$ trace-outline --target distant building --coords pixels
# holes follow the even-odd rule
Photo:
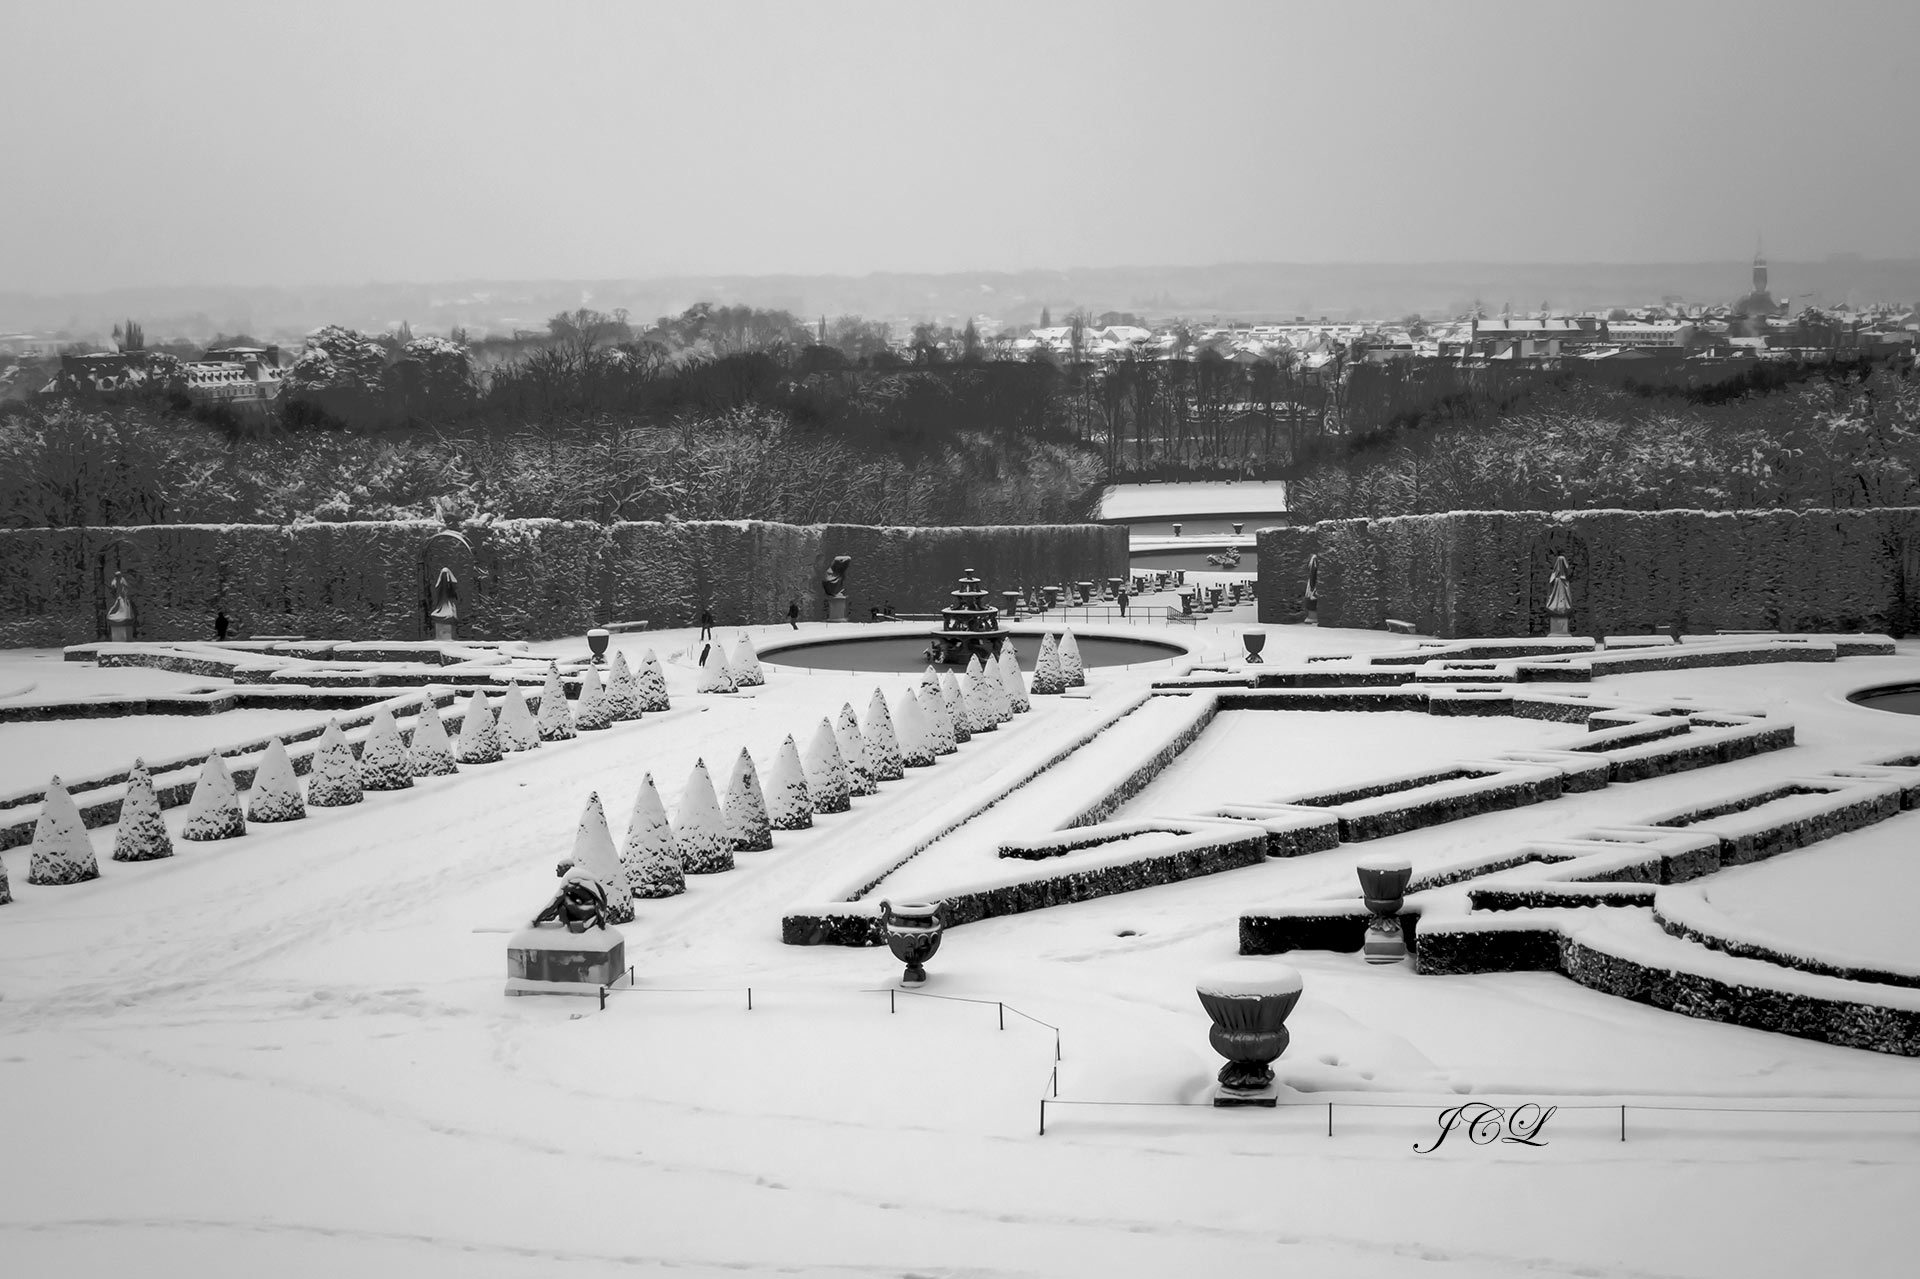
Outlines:
[[[1737,320],[1744,320],[1763,328],[1766,321],[1784,316],[1788,304],[1775,300],[1769,289],[1769,276],[1767,263],[1761,254],[1756,253],[1752,269],[1752,291],[1732,304],[1732,316]]]

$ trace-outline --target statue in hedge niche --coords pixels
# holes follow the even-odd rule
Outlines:
[[[1303,599],[1306,624],[1317,625],[1318,577],[1318,554],[1309,554],[1306,566],[1306,580]]]
[[[125,571],[117,569],[110,580],[109,588],[112,593],[112,599],[107,614],[111,642],[129,642],[133,640],[137,614],[132,597],[132,583]]]
[[[846,622],[848,602],[845,592],[847,578],[850,572],[852,557],[847,554],[834,557],[822,583],[827,605],[827,621],[832,622]]]
[[[603,928],[607,926],[609,904],[606,889],[590,874],[576,865],[565,872],[560,890],[551,901],[531,922],[534,928],[548,922],[557,922],[573,933],[581,933],[590,928]]]
[[[458,580],[450,568],[442,567],[431,585],[428,615],[435,640],[449,641],[457,638],[457,626],[459,619],[458,592]]]
[[[1570,586],[1570,568],[1565,555],[1555,554],[1549,579],[1546,609],[1550,619],[1550,636],[1569,636],[1569,621],[1573,608]]]

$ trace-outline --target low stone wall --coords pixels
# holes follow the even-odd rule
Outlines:
[[[113,574],[124,571],[133,584],[138,639],[211,639],[216,612],[226,613],[234,638],[257,634],[409,640],[425,637],[429,581],[443,563],[458,577],[463,639],[542,639],[570,635],[610,621],[643,621],[655,627],[692,625],[707,607],[722,626],[784,621],[790,600],[799,602],[804,620],[824,618],[821,580],[835,555],[854,557],[847,592],[854,621],[885,602],[901,612],[933,612],[944,606],[962,570],[976,569],[990,591],[1125,575],[1128,543],[1126,529],[1097,525],[922,528],[779,524],[750,521],[599,524],[527,519],[467,525],[453,532],[429,522],[0,530],[0,647],[50,647],[104,640]]]
[[[1325,626],[1382,627],[1389,618],[1410,622],[1419,632],[1446,637],[1544,635],[1547,631],[1546,599],[1554,555],[1568,558],[1574,609],[1569,626],[1575,635],[1626,634],[1680,621],[1694,630],[1883,631],[1898,635],[1920,629],[1920,507],[1851,510],[1472,512],[1336,521],[1259,531],[1258,617],[1263,624],[1302,620],[1308,558],[1317,555],[1318,621]]]

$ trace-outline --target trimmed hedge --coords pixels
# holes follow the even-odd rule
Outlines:
[[[510,520],[462,526],[465,549],[446,537],[435,543],[434,563],[457,562],[463,635],[537,640],[575,634],[610,620],[643,620],[656,627],[691,625],[707,607],[721,625],[784,620],[789,600],[798,600],[811,617],[821,608],[821,579],[834,555],[852,554],[854,614],[885,599],[904,612],[937,612],[963,570],[975,569],[995,588],[1126,574],[1128,531],[1103,525],[924,528],[774,524],[754,521],[599,524],[551,520]],[[427,542],[447,530],[430,521],[197,526],[0,530],[0,647],[47,647],[103,639],[110,577],[122,569],[133,579],[137,639],[212,638],[215,612],[225,611],[234,633],[413,640],[425,635]]]
[[[1901,634],[1914,613],[1916,588],[1902,572],[1902,548],[1920,540],[1920,507],[1833,510],[1473,512],[1341,520],[1257,532],[1259,620],[1271,624],[1299,619],[1309,556],[1319,556],[1318,620],[1325,626],[1380,627],[1388,617],[1409,620],[1422,632],[1439,636],[1546,634],[1547,546],[1567,547],[1576,561],[1570,628],[1574,634],[1623,633],[1681,619],[1724,629],[1796,631],[1870,630]]]

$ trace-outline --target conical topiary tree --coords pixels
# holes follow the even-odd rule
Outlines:
[[[241,836],[246,833],[245,820],[239,804],[235,787],[224,761],[218,754],[210,754],[204,764],[196,784],[180,834],[182,839],[193,841],[211,841]]]
[[[756,687],[765,685],[764,673],[759,662],[756,650],[749,636],[743,632],[739,637],[728,660],[729,671],[737,687]]]
[[[609,677],[606,690],[606,701],[609,718],[616,722],[639,719],[643,710],[637,681],[623,654],[616,650],[609,667]]]
[[[835,813],[849,811],[851,791],[850,780],[830,721],[823,718],[812,737],[802,761],[804,774],[816,814]]]
[[[36,885],[62,885],[84,882],[99,877],[99,870],[89,835],[76,805],[59,778],[54,776],[44,792],[41,811],[34,830],[27,882]]]
[[[423,696],[420,709],[408,748],[409,764],[414,777],[423,777],[455,775],[458,771],[445,728],[432,695],[430,691]]]
[[[502,749],[511,753],[537,748],[540,744],[538,725],[517,682],[508,682],[504,689],[496,729]]]
[[[356,761],[337,721],[330,719],[315,751],[307,783],[308,805],[322,807],[345,806],[363,802],[363,793]],[[467,739],[463,730],[462,743]]]
[[[622,856],[628,885],[633,897],[649,899],[669,897],[686,891],[684,873],[671,825],[650,773],[643,777],[628,826]]]
[[[935,757],[956,753],[957,745],[951,721],[946,711],[943,693],[937,684],[930,689],[923,684],[914,689],[928,732],[928,742]]]
[[[963,744],[971,740],[972,734],[964,698],[958,680],[952,672],[946,672],[941,677],[942,697],[956,745]]]
[[[723,824],[734,851],[766,851],[773,847],[772,831],[763,788],[756,766],[747,750],[743,747],[736,760],[724,794],[721,799]]]
[[[939,674],[932,665],[927,665],[918,686],[936,692],[940,689]]]
[[[374,712],[358,763],[358,773],[363,790],[390,791],[410,788],[412,784],[412,771],[406,746],[388,707],[380,706]]]
[[[703,693],[731,693],[737,690],[729,670],[721,645],[717,640],[706,644],[701,660],[696,691]]]
[[[1009,700],[1010,709],[1015,715],[1031,710],[1026,681],[1010,646],[1003,649],[998,659],[998,666]]]
[[[811,827],[814,805],[797,748],[792,737],[788,735],[777,753],[769,775],[766,799],[770,825],[773,830],[797,830]]]
[[[735,868],[732,843],[709,775],[702,759],[696,761],[674,816],[673,829],[675,846],[686,874],[702,874],[726,872]]]
[[[593,876],[606,891],[608,903],[608,921],[613,924],[632,922],[634,915],[625,869],[620,862],[599,797],[596,791],[590,795],[578,825],[572,855],[572,865]]]
[[[1084,686],[1086,682],[1083,662],[1074,636],[1070,628],[1062,631],[1059,647],[1059,658],[1063,677],[1068,687]]]
[[[119,815],[112,856],[113,860],[127,862],[153,860],[173,856],[172,845],[150,775],[142,760],[137,758],[127,784]]]
[[[648,649],[637,677],[643,711],[647,713],[662,712],[671,708],[663,669],[654,651]]]
[[[904,765],[909,768],[925,767],[933,764],[935,760],[925,715],[919,699],[917,686],[910,686],[902,690],[893,718],[899,747]]]
[[[990,660],[983,664],[980,676],[983,689],[983,699],[990,707],[992,713],[998,723],[1008,723],[1013,717],[1011,702],[996,660]]]
[[[977,670],[969,670],[961,675],[959,680],[970,731],[975,736],[997,730],[998,722],[986,690],[987,681],[983,673]]]
[[[868,749],[860,729],[857,717],[850,703],[845,703],[834,726],[837,746],[847,767],[850,795],[855,797],[877,794],[877,784],[867,770]]]
[[[469,698],[465,708],[460,734],[456,746],[456,759],[462,764],[478,764],[501,761],[503,755],[493,713],[483,692],[476,689]]]
[[[1060,665],[1057,640],[1050,631],[1043,638],[1035,665],[1030,691],[1032,695],[1058,695],[1063,693],[1066,687],[1065,679]]]
[[[876,782],[898,780],[904,776],[904,761],[892,718],[882,689],[876,688],[871,696],[862,728],[862,734],[870,748],[865,765]]]
[[[301,785],[282,742],[276,737],[270,741],[257,766],[249,792],[246,812],[248,821],[272,823],[303,819],[307,814]]]
[[[582,731],[598,731],[610,728],[612,722],[607,694],[596,668],[589,666],[580,671],[581,690],[573,714],[575,729]]]
[[[576,737],[571,710],[568,704],[557,662],[551,662],[543,686],[537,723],[540,739],[545,742],[564,741]]]
[[[0,861],[0,905],[6,904],[12,901],[9,878],[3,861]]]

